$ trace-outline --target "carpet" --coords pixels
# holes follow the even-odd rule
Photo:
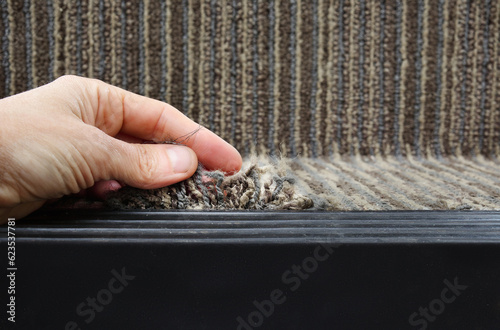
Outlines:
[[[395,158],[376,159],[368,157],[322,158],[300,158],[292,160],[273,160],[268,157],[262,157],[258,160],[245,161],[244,169],[237,175],[225,177],[219,172],[207,172],[200,170],[190,179],[168,187],[148,191],[128,187],[112,195],[106,202],[108,207],[122,209],[205,209],[302,210],[306,209],[335,211],[374,210],[500,210],[500,162],[479,157],[473,160],[462,157],[437,159]],[[202,175],[208,178],[202,181]]]
[[[232,178],[200,170],[193,179],[159,190],[142,192],[128,187],[108,203],[116,207],[127,208],[307,209],[350,210],[409,209],[499,209],[500,99],[500,1],[436,0],[283,1],[241,0],[226,1],[174,0],[111,1],[9,0],[0,2],[0,98],[50,82],[65,73],[97,78],[137,93],[168,102],[196,121],[217,133],[246,156],[257,155],[258,163],[248,160],[242,173]],[[202,177],[212,179],[200,183]]]

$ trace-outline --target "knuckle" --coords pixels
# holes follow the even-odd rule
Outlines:
[[[53,82],[55,82],[59,84],[66,85],[74,82],[77,80],[82,79],[82,78],[75,75],[64,75],[59,77]]]
[[[138,179],[144,183],[149,183],[154,181],[154,178],[157,171],[158,165],[158,161],[156,157],[154,157],[154,153],[150,152],[149,148],[144,147],[140,147],[137,152],[138,154],[138,165],[139,175]]]

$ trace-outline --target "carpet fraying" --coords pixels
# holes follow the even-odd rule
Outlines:
[[[106,202],[106,206],[117,209],[164,209],[219,210],[223,209],[228,210],[301,210],[313,208],[314,204],[312,199],[300,193],[294,185],[295,179],[286,174],[285,166],[277,165],[271,165],[259,166],[256,162],[252,162],[247,168],[234,175],[226,176],[222,171],[209,171],[200,166],[193,176],[186,180],[164,188],[149,190],[143,190],[131,187],[126,187],[110,195]]]

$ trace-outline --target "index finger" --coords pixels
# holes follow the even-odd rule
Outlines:
[[[182,143],[194,150],[200,162],[207,168],[213,170],[217,169],[230,173],[237,172],[242,166],[242,157],[236,149],[214,133],[194,122],[172,106],[166,103],[129,92],[98,80],[82,78],[87,81],[85,85],[86,96],[91,105],[89,110],[93,112],[86,117],[94,119],[94,125],[108,134],[114,136],[119,133],[123,133],[135,137],[156,142],[173,141],[180,137],[196,132]]]

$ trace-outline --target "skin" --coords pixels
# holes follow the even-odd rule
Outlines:
[[[102,197],[109,191],[118,189],[124,185],[145,189],[164,187],[188,178],[196,171],[199,161],[208,169],[218,169],[231,174],[241,169],[242,160],[238,151],[215,134],[203,127],[181,146],[167,144],[141,143],[145,141],[161,142],[174,140],[199,128],[199,125],[168,104],[132,93],[97,80],[73,76],[64,76],[51,83],[33,90],[0,100],[0,223],[5,223],[8,217],[20,218],[38,209],[48,200],[83,191]]]

